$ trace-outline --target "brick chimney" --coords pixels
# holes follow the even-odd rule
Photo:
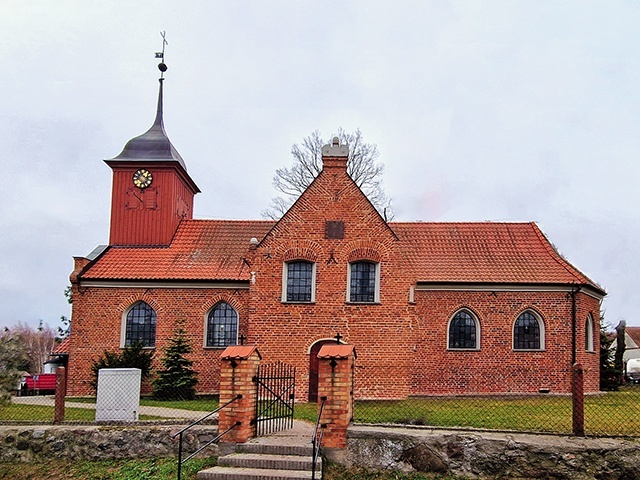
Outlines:
[[[324,145],[322,148],[322,153],[323,169],[341,169],[346,171],[346,167],[349,153],[349,149],[347,145],[340,145],[340,141],[338,137],[333,137],[331,144]]]

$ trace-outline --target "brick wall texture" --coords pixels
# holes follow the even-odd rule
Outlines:
[[[246,263],[254,274],[239,288],[212,288],[149,283],[141,287],[127,287],[122,282],[111,285],[84,286],[82,272],[72,274],[73,306],[68,389],[71,395],[87,395],[90,366],[102,351],[120,349],[125,314],[136,301],[146,301],[157,312],[156,362],[178,322],[183,322],[194,348],[191,357],[199,374],[199,392],[218,393],[220,389],[220,349],[204,347],[206,317],[219,301],[229,302],[239,314],[239,332],[246,337],[246,343],[258,347],[264,362],[283,361],[297,366],[296,397],[306,401],[309,383],[309,351],[315,342],[342,334],[344,342],[355,346],[358,354],[355,370],[355,398],[402,398],[412,395],[535,393],[544,388],[553,393],[569,393],[572,352],[572,299],[569,286],[563,289],[534,286],[509,292],[502,285],[439,289],[417,286],[413,266],[400,250],[398,237],[346,174],[342,159],[332,159],[315,181],[254,249],[247,244]],[[585,393],[599,390],[599,300],[583,290],[575,295],[576,327],[576,358],[585,368]],[[282,300],[283,264],[291,260],[306,260],[316,264],[314,303],[287,303]],[[348,264],[358,260],[369,260],[379,264],[379,302],[368,304],[347,302]],[[450,319],[462,308],[474,314],[479,322],[479,348],[472,350],[448,350],[447,332]],[[544,329],[544,348],[538,351],[518,351],[513,348],[514,321],[524,311],[531,311],[541,319]],[[585,350],[585,321],[590,314],[594,320],[594,351]],[[344,222],[343,238],[326,238],[326,221]],[[79,258],[78,269],[87,263]]]

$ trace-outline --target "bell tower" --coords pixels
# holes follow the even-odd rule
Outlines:
[[[163,35],[163,51],[155,55],[163,59],[158,66],[161,72],[156,117],[150,129],[141,135],[130,140],[119,155],[104,162],[113,170],[110,234],[109,245],[114,246],[165,246],[169,245],[181,220],[193,218],[193,198],[200,190],[187,172],[185,162],[167,137],[163,122],[163,93],[164,73],[167,69],[164,59],[164,46],[166,42]]]

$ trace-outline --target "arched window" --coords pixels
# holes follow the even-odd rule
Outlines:
[[[224,347],[237,344],[238,328],[238,315],[234,308],[229,304],[225,302],[221,302],[214,307],[210,312],[208,316],[207,323],[206,347]]]
[[[515,350],[540,350],[544,349],[544,325],[541,319],[531,311],[525,311],[519,315],[514,324],[514,331],[513,344]]]
[[[129,347],[137,342],[141,342],[146,347],[152,348],[155,347],[156,326],[156,320],[157,316],[155,310],[145,302],[141,301],[132,306],[126,315],[125,328],[125,333],[124,346]]]
[[[594,352],[594,323],[593,318],[589,313],[585,322],[585,350],[589,352]]]
[[[466,310],[460,310],[450,320],[448,332],[448,349],[479,349],[479,324],[475,316]]]
[[[357,261],[349,264],[348,291],[348,301],[359,303],[374,303],[379,301],[379,280],[380,276],[379,267],[379,263],[367,261]]]
[[[313,302],[315,299],[315,264],[311,262],[298,260],[284,263],[283,282],[283,301],[288,302]]]

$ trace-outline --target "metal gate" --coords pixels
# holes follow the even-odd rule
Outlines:
[[[270,364],[260,365],[254,381],[256,385],[256,411],[255,420],[257,436],[264,435],[293,427],[293,422],[295,390],[295,367],[281,362]]]

